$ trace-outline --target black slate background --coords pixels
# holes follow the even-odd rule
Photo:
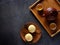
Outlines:
[[[60,45],[60,33],[55,36],[56,37],[51,38],[42,26],[33,15],[30,11],[28,7],[36,1],[37,0],[0,0],[0,45],[26,45],[22,40],[20,36],[20,30],[25,23],[30,22],[34,22],[38,24],[42,31],[42,36],[41,40],[37,41],[39,42],[33,45]]]

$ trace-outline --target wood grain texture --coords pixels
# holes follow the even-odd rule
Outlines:
[[[56,1],[60,6],[60,0],[56,0]]]

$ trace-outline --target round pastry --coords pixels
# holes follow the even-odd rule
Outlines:
[[[51,30],[56,30],[57,26],[55,23],[51,23],[49,26]]]
[[[26,42],[27,41],[29,42],[33,40],[33,36],[29,33],[25,35]]]
[[[29,25],[28,29],[30,33],[34,33],[36,29],[35,25]]]

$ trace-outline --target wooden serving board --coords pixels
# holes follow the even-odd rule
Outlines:
[[[56,0],[59,5],[60,5],[60,0]]]
[[[34,15],[42,25],[51,37],[53,37],[60,32],[60,12],[58,13],[57,20],[57,31],[52,34],[50,29],[49,28],[49,27],[46,22],[45,19],[45,17],[41,17],[41,15],[37,13],[39,12],[36,10],[36,5],[40,3],[41,3],[44,9],[48,9],[46,8],[51,7],[58,9],[56,10],[60,10],[60,5],[57,5],[59,4],[55,1],[57,0],[42,0],[44,1],[40,0],[37,0],[33,5],[29,6],[30,12],[31,10]]]

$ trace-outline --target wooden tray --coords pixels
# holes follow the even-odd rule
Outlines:
[[[60,10],[60,5],[57,4],[56,0],[42,0],[44,1],[40,0],[37,0],[33,5],[29,6],[30,12],[31,10],[34,15],[42,25],[51,37],[53,37],[60,32],[60,11],[58,14],[57,19],[58,17],[57,24],[58,28],[56,32],[52,34],[51,31],[46,23],[45,18],[46,17],[41,17],[38,13],[36,9],[36,5],[40,3],[41,3],[44,9],[48,9],[46,8],[51,7],[58,9],[56,10]]]
[[[60,0],[56,0],[59,5],[60,5]]]

